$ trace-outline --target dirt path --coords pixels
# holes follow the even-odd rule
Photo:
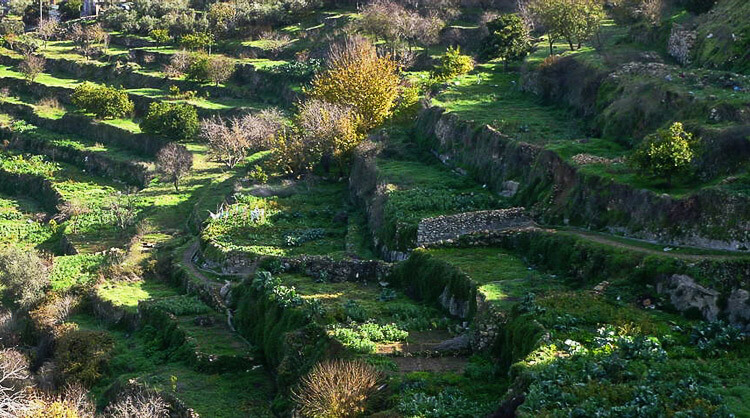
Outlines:
[[[638,245],[638,240],[630,239],[633,244],[623,242],[618,239],[610,238],[605,235],[582,230],[570,229],[559,230],[553,229],[546,229],[555,232],[568,233],[582,238],[586,240],[610,246],[644,253],[696,261],[704,259],[711,259],[722,260],[734,258],[750,257],[750,254],[739,252],[735,254],[729,252],[720,254],[716,253],[705,253],[701,254],[691,253],[681,253],[681,251],[701,252],[703,249],[695,247],[681,247],[664,245],[664,248],[672,248],[668,251],[665,251]],[[644,241],[643,244],[652,244]],[[654,245],[663,245],[661,244],[653,244]]]

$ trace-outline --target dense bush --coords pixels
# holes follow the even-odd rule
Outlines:
[[[518,14],[504,14],[498,18],[487,23],[487,28],[489,33],[488,37],[484,41],[483,54],[486,58],[502,58],[506,67],[509,61],[520,61],[532,50],[531,36],[524,20]]]
[[[83,0],[66,0],[60,4],[59,9],[61,14],[62,20],[70,20],[80,18],[83,5]]]
[[[471,57],[460,53],[460,47],[449,47],[445,54],[440,57],[440,62],[433,70],[431,76],[440,80],[445,80],[470,72],[474,67],[474,62]]]
[[[117,118],[126,116],[132,113],[134,109],[134,104],[129,98],[127,92],[123,89],[105,86],[99,86],[91,83],[85,82],[76,87],[71,97],[73,104],[88,113],[92,113],[99,118]]]
[[[141,130],[146,133],[160,135],[175,140],[186,140],[191,139],[197,134],[199,127],[199,122],[196,109],[193,105],[186,104],[163,102],[152,102],[146,115],[140,123]]]
[[[377,126],[390,116],[399,92],[400,79],[397,72],[398,64],[389,56],[379,56],[374,46],[368,41],[362,38],[354,38],[332,48],[329,58],[327,70],[316,75],[313,79],[310,87],[306,92],[311,98],[330,103],[351,107],[359,116],[358,132],[365,133]]]
[[[92,331],[78,330],[65,333],[56,343],[55,353],[57,380],[62,383],[79,383],[85,386],[89,386],[95,383],[102,375],[110,359],[115,343],[110,333],[101,331]]]
[[[667,185],[671,187],[673,176],[684,173],[689,169],[697,151],[698,141],[694,139],[692,134],[684,130],[682,123],[676,121],[667,129],[659,129],[656,134],[646,137],[630,158],[630,162],[640,170],[640,172],[666,178]]]
[[[46,266],[36,252],[25,250],[15,247],[9,247],[0,251],[0,284],[3,288],[4,298],[16,306],[22,308],[27,308],[38,302],[44,295],[44,290],[49,284],[49,273]]]

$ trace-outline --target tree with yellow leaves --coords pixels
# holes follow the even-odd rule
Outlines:
[[[379,56],[374,46],[364,38],[349,38],[343,43],[332,46],[329,55],[328,68],[313,79],[311,85],[305,92],[310,98],[351,108],[358,116],[358,132],[365,133],[378,126],[390,116],[399,94],[400,79],[397,62],[389,55]]]

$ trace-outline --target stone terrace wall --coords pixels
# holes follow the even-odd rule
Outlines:
[[[423,246],[456,239],[464,235],[483,232],[498,231],[510,228],[533,226],[533,220],[524,212],[523,208],[506,209],[468,212],[452,215],[447,215],[424,219],[419,223],[417,235],[417,246]]]
[[[513,198],[515,204],[528,207],[533,217],[549,224],[570,224],[595,229],[619,231],[633,237],[677,245],[688,245],[719,249],[737,250],[750,247],[750,198],[736,194],[731,195],[715,188],[706,188],[681,198],[640,189],[597,176],[582,174],[576,166],[564,160],[557,154],[539,146],[516,141],[488,126],[477,129],[473,122],[464,121],[438,107],[431,107],[423,110],[418,118],[416,128],[422,142],[433,149],[445,163],[467,168],[472,177],[501,193],[507,180],[520,182],[519,190]]]

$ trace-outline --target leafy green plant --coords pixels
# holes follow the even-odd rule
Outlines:
[[[657,133],[646,138],[630,157],[630,162],[642,172],[657,176],[665,176],[668,186],[672,185],[673,176],[686,172],[693,160],[697,150],[698,140],[693,138],[692,134],[686,131],[681,122],[675,122],[667,129],[659,129]]]
[[[461,54],[460,47],[449,47],[444,55],[441,56],[439,64],[435,67],[431,74],[433,78],[441,80],[447,80],[472,71],[474,67],[474,60],[469,56]]]
[[[134,104],[129,98],[127,92],[123,89],[119,89],[112,87],[95,85],[91,83],[85,82],[76,87],[71,97],[73,104],[88,113],[92,113],[99,118],[116,118],[125,116],[131,114],[134,109]]]
[[[531,38],[529,30],[521,17],[516,14],[505,14],[487,23],[487,27],[489,35],[485,40],[483,53],[486,58],[503,58],[506,69],[509,61],[518,61],[523,59],[532,50]]]
[[[146,133],[161,135],[174,140],[187,140],[192,138],[197,134],[199,127],[199,122],[197,112],[194,106],[188,104],[161,102],[152,102],[146,115],[140,124],[141,129]]]
[[[696,345],[699,350],[706,355],[713,357],[717,357],[727,352],[735,344],[743,340],[742,334],[739,329],[723,321],[717,321],[713,322],[704,322],[692,328],[691,335],[691,343]]]
[[[359,304],[356,300],[350,299],[345,302],[344,307],[343,306],[345,315],[353,321],[358,322],[364,322],[369,319],[369,315],[366,309]]]

